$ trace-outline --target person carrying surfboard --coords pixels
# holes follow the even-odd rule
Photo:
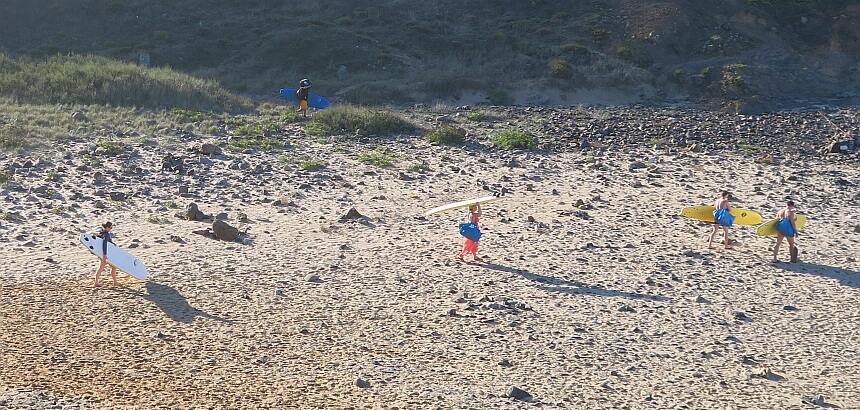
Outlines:
[[[111,233],[113,226],[112,222],[109,221],[102,225],[102,228],[96,236],[103,239],[102,244],[102,256],[100,259],[100,264],[95,275],[94,287],[100,286],[100,277],[108,262],[108,257],[107,252],[108,246],[108,242],[113,243],[111,237]],[[111,274],[114,286],[118,286],[119,284],[117,280],[117,268],[111,264]]]
[[[296,92],[296,97],[300,102],[300,106],[297,112],[301,112],[306,118],[307,114],[308,106],[309,91],[311,84],[308,79],[303,79],[299,82],[299,86]]]
[[[797,262],[795,243],[795,238],[800,234],[796,225],[796,220],[793,201],[787,201],[786,207],[777,212],[776,216],[779,220],[776,225],[777,234],[777,241],[773,251],[773,262],[778,262],[778,252],[784,237],[789,245],[792,257],[792,262]]]
[[[725,249],[730,249],[729,228],[732,225],[734,218],[730,213],[731,209],[729,202],[731,196],[729,192],[725,190],[721,192],[721,196],[715,200],[714,206],[715,210],[713,211],[714,217],[713,231],[712,232],[709,239],[709,249],[713,247],[713,242],[716,235],[720,228],[722,228],[724,235],[724,243]]]
[[[464,261],[464,256],[471,253],[473,256],[473,261],[481,262],[481,259],[477,256],[478,246],[478,241],[474,241],[468,238],[465,238],[464,245],[462,250],[458,258],[460,261]],[[478,227],[479,221],[481,214],[481,209],[480,204],[468,206],[470,223]]]

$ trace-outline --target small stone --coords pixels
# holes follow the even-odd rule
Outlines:
[[[709,304],[711,304],[711,302],[707,299],[701,296],[697,296],[695,300],[696,303]]]
[[[189,187],[186,185],[180,185],[178,188],[178,193],[181,195],[185,195],[189,193]]]
[[[793,306],[789,305],[786,305],[782,308],[786,311],[798,311],[799,309]]]
[[[856,225],[855,225],[854,229],[854,233],[860,233],[860,224]]]
[[[510,386],[507,390],[505,396],[512,398],[516,400],[525,401],[531,401],[532,397],[528,392],[519,388],[515,386]]]
[[[502,360],[498,362],[498,364],[499,366],[508,367],[512,366],[512,363],[507,359],[502,359]]]
[[[354,208],[350,208],[350,209],[347,213],[341,217],[339,221],[342,222],[346,222],[344,221],[358,219],[364,217]]]
[[[316,283],[321,282],[321,280],[319,276],[315,274],[309,274],[304,277],[304,281],[308,282],[312,282]]]
[[[369,381],[367,381],[361,378],[357,378],[354,383],[355,385],[356,386],[360,388],[368,388],[371,386],[370,385]]]

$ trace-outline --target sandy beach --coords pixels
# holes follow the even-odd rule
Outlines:
[[[134,144],[118,157],[104,157],[100,168],[85,167],[81,153],[92,152],[92,142],[73,140],[55,154],[2,154],[0,166],[16,177],[1,190],[0,262],[0,408],[117,409],[201,408],[222,409],[485,409],[530,408],[601,409],[860,409],[860,161],[857,154],[824,154],[802,151],[775,157],[764,143],[756,152],[720,148],[725,141],[746,142],[734,136],[703,132],[704,149],[690,149],[691,141],[651,141],[647,129],[637,143],[620,143],[626,134],[614,128],[586,141],[573,131],[546,126],[540,133],[572,140],[570,146],[515,152],[491,148],[476,129],[462,148],[427,144],[418,135],[359,140],[310,138],[298,130],[281,136],[290,147],[278,152],[226,152],[211,156],[196,155],[198,145],[221,137],[196,135],[174,144]],[[790,198],[810,220],[798,239],[800,263],[789,263],[785,245],[779,263],[770,263],[775,238],[755,236],[755,226],[732,227],[733,250],[707,247],[710,224],[680,217],[681,207],[711,204],[723,188],[733,192],[732,205],[755,210],[769,220]],[[116,244],[146,263],[150,276],[145,282],[120,273],[121,287],[91,285],[98,262],[77,239],[81,232],[95,232],[107,219],[115,223]],[[463,263],[455,259],[463,243],[456,225],[468,218],[465,209],[424,217],[427,208],[485,195],[504,188],[509,198],[483,207],[480,263]],[[178,216],[192,202],[206,215],[221,215],[243,234],[231,243],[192,233],[210,228],[214,218],[194,222]],[[738,121],[737,134],[776,140],[785,129],[750,117]],[[394,158],[393,166],[380,167],[358,161],[355,154],[380,147]],[[192,173],[162,171],[161,159],[173,146]],[[286,157],[325,160],[326,168],[306,172]],[[576,117],[570,113],[520,112],[523,116]],[[610,124],[618,115],[611,111],[599,119]],[[362,216],[343,219],[352,207]],[[680,117],[666,133],[688,121]]]

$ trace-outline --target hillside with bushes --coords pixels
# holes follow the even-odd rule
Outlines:
[[[305,77],[313,79],[316,91],[338,101],[372,105],[414,103],[568,105],[583,103],[702,103],[710,107],[743,110],[783,107],[808,101],[855,104],[860,86],[860,4],[847,0],[740,0],[718,1],[588,0],[547,1],[471,0],[424,2],[407,0],[334,2],[194,1],[165,2],[94,0],[79,2],[61,1],[0,4],[0,52],[5,55],[0,74],[15,64],[39,64],[63,54],[93,55],[133,64],[147,60],[151,67],[168,68],[221,84],[229,92],[260,98],[275,98],[278,89]],[[9,95],[11,88],[4,86],[0,93]]]

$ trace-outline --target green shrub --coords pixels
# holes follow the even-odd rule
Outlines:
[[[346,134],[357,135],[388,135],[413,132],[417,128],[415,124],[395,113],[383,110],[375,110],[350,106],[338,106],[315,113],[314,118],[306,125],[306,133],[313,135],[342,135]]]
[[[233,112],[247,111],[252,107],[249,100],[226,91],[216,81],[193,77],[168,68],[146,67],[92,55],[58,55],[41,62],[34,63],[14,60],[4,55],[0,55],[0,96],[13,98],[22,103],[41,104],[70,104],[103,105],[156,108],[183,108],[191,110]]]
[[[7,150],[14,150],[23,148],[29,145],[30,141],[30,137],[25,127],[17,124],[0,124],[0,149]]]
[[[187,122],[202,122],[205,118],[205,114],[202,112],[187,109],[179,108],[171,110],[171,114],[175,117],[180,121]]]
[[[572,66],[566,60],[560,59],[556,59],[549,62],[548,67],[548,75],[553,78],[564,79],[569,79],[573,77],[574,71]]]
[[[491,137],[491,141],[494,146],[510,149],[530,149],[535,148],[535,141],[533,137],[521,131],[515,130],[505,130]]]
[[[488,119],[488,115],[485,113],[476,111],[472,111],[472,112],[467,113],[465,117],[469,120],[474,121],[483,121],[487,119]]]
[[[124,146],[120,143],[107,140],[101,140],[96,143],[96,147],[104,150],[104,154],[110,156],[114,156],[119,154],[124,150]]]
[[[390,166],[394,158],[394,156],[390,154],[383,150],[377,150],[363,154],[358,157],[358,161],[369,164],[374,165],[378,167],[385,167]]]
[[[0,183],[7,182],[11,180],[12,179],[12,175],[5,171],[0,170]]]
[[[311,171],[316,170],[323,169],[327,167],[327,163],[319,160],[305,160],[300,163],[300,169]]]
[[[451,126],[442,126],[425,134],[425,140],[432,143],[439,143],[451,145],[455,145],[464,144],[466,132],[459,128]]]
[[[510,95],[507,91],[503,90],[492,90],[489,94],[489,100],[491,104],[498,105],[509,105],[513,101]]]

